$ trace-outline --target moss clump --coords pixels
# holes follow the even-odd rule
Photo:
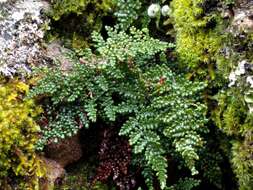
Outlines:
[[[111,16],[113,11],[114,6],[114,2],[110,0],[103,0],[99,1],[93,0],[52,0],[52,8],[48,15],[52,18],[52,24],[53,28],[49,36],[50,37],[58,37],[65,40],[70,47],[79,48],[84,48],[89,46],[90,38],[92,31],[101,31],[103,24],[103,19],[107,16]]]
[[[244,98],[243,91],[239,90],[238,87],[234,87],[216,96],[219,103],[219,105],[213,112],[214,119],[216,123],[219,128],[233,139],[231,142],[232,146],[231,153],[230,152],[232,166],[235,174],[238,179],[239,189],[242,190],[251,190],[253,182],[253,145],[252,147],[253,132],[252,128],[253,124],[253,119],[252,114],[249,113],[247,105],[245,103]]]
[[[247,138],[243,141],[234,141],[232,145],[233,145],[232,150],[232,165],[238,179],[238,182],[240,186],[239,189],[242,190],[252,190],[253,184],[253,162],[252,155],[253,157],[252,138],[252,131],[249,131],[250,134],[248,138]]]
[[[34,146],[37,140],[37,133],[39,130],[39,126],[35,123],[34,118],[41,112],[41,108],[36,106],[32,100],[23,100],[23,96],[27,93],[29,86],[16,80],[8,82],[0,79],[0,151],[0,187],[6,188],[8,177],[12,180],[19,178],[19,189],[38,189],[38,177],[42,177],[43,173],[40,166],[40,160],[36,156]]]
[[[216,57],[219,52],[221,45],[222,37],[219,32],[220,28],[218,27],[221,22],[220,18],[216,12],[214,11],[216,6],[216,0],[209,4],[206,0],[173,0],[171,4],[173,11],[174,26],[176,31],[176,50],[179,56],[180,61],[183,65],[188,67],[190,71],[203,76],[208,73],[214,79],[212,66],[207,66],[212,64],[216,61]]]
[[[214,113],[215,119],[217,126],[225,132],[230,135],[237,135],[247,131],[242,131],[241,126],[246,122],[248,109],[246,104],[244,104],[243,99],[243,95],[241,95],[238,91],[235,95],[234,92],[232,96],[231,92],[225,92],[227,93],[222,93],[217,96],[218,102],[219,100],[219,105],[213,113]]]
[[[113,1],[107,0],[98,1],[94,0],[70,0],[72,1],[66,0],[53,0],[52,2],[53,6],[53,10],[52,15],[55,20],[59,20],[63,15],[68,15],[66,14],[74,13],[78,15],[82,15],[85,14],[89,15],[88,22],[94,22],[94,20],[92,21],[91,18],[91,17],[95,18],[95,14],[94,12],[99,12],[101,13],[103,12],[105,14],[111,11],[113,5]],[[90,10],[88,9],[92,7],[96,9],[93,10]],[[89,13],[93,12],[93,14],[93,16],[89,14]]]

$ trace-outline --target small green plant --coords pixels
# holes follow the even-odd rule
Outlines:
[[[143,11],[143,1],[141,0],[116,0],[116,12],[113,14],[116,16],[118,23],[122,30],[127,30],[137,19],[140,20],[140,17],[144,17],[145,19],[143,20],[147,20],[148,19],[147,15],[143,14],[143,13],[145,9]]]
[[[198,186],[200,183],[200,181],[192,178],[180,178],[177,184],[172,186],[167,189],[168,190],[189,190],[193,189],[193,188]]]
[[[195,161],[199,159],[197,152],[198,147],[204,146],[200,133],[206,132],[204,125],[206,121],[205,116],[206,107],[202,104],[197,101],[199,101],[196,95],[205,87],[205,84],[199,83],[192,83],[186,80],[181,76],[178,77],[173,74],[167,66],[156,66],[144,73],[143,79],[146,83],[148,90],[145,94],[149,103],[147,105],[144,101],[142,106],[134,111],[136,116],[129,119],[123,126],[120,132],[120,134],[129,136],[134,153],[139,154],[139,153],[144,154],[148,166],[152,168],[156,172],[162,188],[166,188],[166,173],[167,161],[164,155],[167,151],[162,147],[166,147],[165,143],[172,143],[175,149],[182,157],[186,165],[190,168],[193,175],[197,173],[195,166]]]

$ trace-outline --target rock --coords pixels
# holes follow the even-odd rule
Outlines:
[[[253,1],[246,1],[248,0],[244,1],[237,2],[237,6],[234,11],[234,18],[232,22],[233,32],[244,32],[246,33],[253,32]]]
[[[54,189],[54,185],[57,180],[63,178],[65,174],[65,169],[58,163],[54,160],[43,157],[40,157],[43,162],[46,169],[46,174],[44,178],[40,180],[40,189],[43,190],[52,190]]]
[[[249,14],[247,11],[243,10],[240,10],[242,9],[236,11],[234,18],[233,23],[232,25],[238,29],[239,31],[243,31],[247,33],[248,32],[253,31],[253,15],[250,15],[252,14],[253,14],[253,6],[251,11],[251,14]]]
[[[72,68],[73,62],[74,61],[67,57],[67,55],[72,53],[71,50],[68,49],[63,47],[60,42],[56,41],[51,43],[47,45],[47,51],[46,55],[55,62],[60,64],[62,70],[64,71],[68,71]]]
[[[249,5],[253,5],[253,4],[252,0],[236,0],[235,3],[236,6],[239,7],[248,7]]]
[[[64,139],[57,143],[53,143],[53,142],[46,146],[45,151],[45,156],[40,158],[41,159],[45,165],[46,173],[45,177],[41,180],[40,187],[41,190],[53,190],[56,182],[64,177],[66,172],[65,171],[64,167],[77,161],[82,157],[83,153],[81,145],[79,141],[79,134],[78,134],[74,136],[66,139]]]
[[[49,4],[44,0],[13,0],[3,1],[0,2],[0,45],[0,73],[6,76],[12,76],[15,74],[25,74],[31,72],[31,66],[33,65],[46,64],[47,60],[44,54],[43,41],[45,27],[49,21],[41,12],[42,9],[49,9]]]
[[[53,143],[53,142],[46,146],[45,150],[46,156],[46,157],[56,161],[58,163],[63,167],[64,167],[79,160],[82,157],[83,153],[81,145],[79,141],[79,134],[78,134],[71,137],[64,139],[57,143]]]

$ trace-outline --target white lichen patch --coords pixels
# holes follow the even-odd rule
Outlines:
[[[240,82],[241,78],[245,78],[245,76],[248,76],[252,68],[251,63],[250,63],[245,60],[243,60],[239,62],[235,70],[232,71],[229,76],[229,87],[235,86],[238,81]],[[250,71],[246,72],[247,68]]]
[[[235,69],[230,73],[229,78],[229,87],[233,87],[241,90],[241,92],[244,96],[244,100],[247,105],[249,109],[249,113],[253,114],[253,64],[245,60],[241,60],[243,61],[240,61]]]
[[[0,54],[0,73],[6,76],[12,76],[18,73],[26,73],[31,71],[31,65],[36,64],[44,63],[42,43],[44,35],[43,25],[44,25],[49,21],[41,15],[41,10],[48,7],[47,3],[41,0],[17,0],[15,1],[8,1],[1,3],[0,12]]]

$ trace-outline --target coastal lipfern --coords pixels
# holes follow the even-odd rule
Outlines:
[[[168,151],[165,147],[170,144],[181,157],[187,167],[191,170],[193,174],[197,173],[195,167],[195,163],[198,158],[197,150],[203,146],[203,141],[200,134],[206,132],[204,125],[206,121],[205,116],[206,108],[201,102],[201,91],[206,87],[205,83],[196,83],[189,81],[182,76],[172,72],[167,62],[162,63],[154,58],[163,52],[168,48],[174,48],[173,44],[166,43],[150,37],[146,29],[140,30],[133,28],[130,29],[130,34],[111,28],[107,28],[109,38],[105,39],[97,32],[92,35],[95,43],[96,55],[89,55],[82,58],[82,64],[76,63],[68,72],[58,69],[47,72],[30,94],[31,97],[42,97],[52,103],[52,107],[48,109],[47,116],[47,126],[41,134],[49,140],[51,139],[66,138],[62,133],[68,133],[69,127],[77,131],[80,127],[84,126],[88,127],[90,123],[95,123],[98,119],[113,126],[118,126],[118,122],[123,124],[120,130],[120,135],[125,135],[129,140],[135,154],[143,155],[145,162],[143,166],[156,175],[163,190],[167,187],[167,157]],[[149,186],[152,187],[152,180],[145,180],[149,182]],[[71,121],[62,120],[58,118],[64,118]]]

